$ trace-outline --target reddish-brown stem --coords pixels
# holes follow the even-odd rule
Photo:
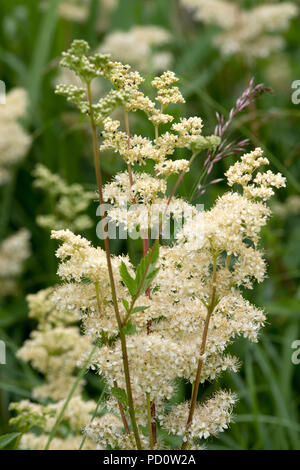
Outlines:
[[[149,250],[149,238],[147,237],[148,238],[143,238],[143,254],[145,257]],[[151,320],[149,320],[149,321],[147,324],[147,333],[149,334],[151,331]],[[150,286],[146,289],[145,293],[150,299]],[[148,324],[149,322],[149,327],[148,329]]]
[[[183,171],[178,177],[178,178],[171,192],[167,203],[167,207],[168,207],[179,185],[183,180],[183,178],[186,172]],[[197,153],[193,153],[191,158],[189,162],[189,166],[191,165],[197,155]]]
[[[183,177],[185,173],[184,172],[180,174],[173,188],[172,189],[172,190],[168,199],[167,205],[168,207],[170,203],[179,185],[183,179]]]
[[[155,403],[153,402],[151,406],[151,420],[152,432],[154,443],[156,443],[156,418]],[[168,199],[165,210],[164,216],[177,189],[180,183],[183,179],[185,172],[182,172],[179,176],[176,182]],[[128,113],[124,108],[125,124],[127,136],[127,140],[128,150],[130,147],[130,131]],[[148,253],[149,249],[149,237],[143,239],[143,252],[144,256]],[[130,184],[132,186],[134,182],[133,181],[132,169],[130,164],[128,164],[128,172]],[[159,236],[161,229],[161,222],[158,231],[158,236],[152,248],[152,254],[154,251],[155,245],[159,243]],[[147,334],[151,334],[151,325],[152,323],[150,319],[147,323]],[[130,308],[129,312],[122,325],[125,326],[131,312],[132,308]],[[197,154],[193,154],[191,158],[190,163],[191,164]],[[147,288],[146,295],[150,296],[150,288]],[[158,136],[158,129],[156,129],[156,139]],[[136,204],[136,200],[134,196],[133,203]],[[149,266],[150,266],[151,259],[152,257],[150,255]],[[146,276],[148,267],[147,267],[145,273]],[[201,373],[201,369],[199,373]]]
[[[155,404],[153,401],[151,404],[151,423],[152,431],[153,443],[154,447],[157,441],[156,421],[156,413]]]
[[[130,148],[130,129],[129,118],[128,113],[124,107],[124,115],[125,125],[127,137],[127,146],[129,150]],[[143,256],[144,256],[148,253],[149,249],[149,241],[148,237],[146,238],[142,238],[143,244]],[[128,171],[130,186],[132,187],[134,183],[131,165],[132,164],[128,163]],[[150,288],[147,288],[146,293],[147,296],[150,297]],[[133,203],[136,204],[136,199],[134,195],[133,199]]]
[[[112,266],[111,259],[110,242],[106,224],[104,227],[105,234],[104,241],[107,264],[109,276],[112,295],[112,299],[118,326],[121,345],[123,365],[125,378],[127,397],[128,399],[129,413],[131,420],[132,427],[135,438],[137,449],[141,451],[142,447],[136,420],[130,376],[128,355],[127,350],[126,337],[123,330],[121,317],[119,310]],[[89,113],[93,138],[93,145],[94,161],[100,205],[104,206],[104,201],[103,196],[99,149],[97,134],[97,127],[95,122],[90,83],[87,88],[89,107]],[[105,213],[103,217],[107,217]]]

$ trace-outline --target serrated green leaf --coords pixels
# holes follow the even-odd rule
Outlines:
[[[128,289],[131,296],[133,297],[135,293],[136,289],[136,282],[128,272],[126,264],[122,261],[120,268],[120,273],[122,280]]]
[[[116,398],[117,401],[121,403],[126,407],[128,406],[128,400],[126,392],[124,389],[117,387],[113,387],[111,390],[112,395]]]
[[[13,450],[17,448],[21,437],[21,433],[19,432],[13,432],[15,433],[11,433],[0,436],[0,449],[2,450],[6,449],[7,450]]]

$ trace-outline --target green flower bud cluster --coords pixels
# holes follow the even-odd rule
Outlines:
[[[85,214],[91,202],[96,197],[94,193],[85,191],[83,187],[79,184],[68,185],[59,175],[51,173],[49,169],[43,165],[38,164],[33,173],[35,179],[34,186],[44,191],[54,203],[55,210],[52,214],[40,215],[37,218],[37,222],[40,226],[49,230],[55,228],[57,229],[70,228],[77,233],[92,227],[92,221],[89,216]]]

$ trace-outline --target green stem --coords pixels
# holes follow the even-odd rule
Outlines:
[[[96,416],[97,415],[100,404],[102,401],[105,391],[105,387],[104,387],[101,393],[97,403],[94,411],[91,418],[90,422],[94,421],[93,420]],[[85,434],[82,439],[81,443],[78,450],[82,450],[83,447],[87,437]]]
[[[112,299],[119,331],[120,337],[123,364],[125,379],[129,410],[132,427],[135,438],[136,444],[138,450],[142,450],[138,427],[136,421],[134,405],[131,384],[130,377],[129,364],[126,341],[126,337],[123,331],[121,318],[119,310],[113,273],[111,259],[110,242],[107,230],[107,224],[104,228],[106,235],[104,239],[105,250],[110,283],[112,295]],[[93,137],[93,141],[94,161],[100,205],[104,208],[104,203],[102,185],[102,180],[100,164],[99,148],[97,134],[97,129],[95,121],[92,101],[91,88],[89,82],[87,85],[87,90],[89,105],[89,111]],[[106,217],[106,212],[103,216]]]
[[[156,239],[152,248],[152,251],[149,257],[148,263],[145,270],[144,275],[140,283],[136,293],[132,301],[128,312],[122,324],[124,328],[130,316],[141,289],[148,271],[149,267],[151,263],[154,252],[156,246],[159,242],[159,235],[161,230],[162,224],[162,222],[160,222],[160,226],[158,232],[158,236]],[[167,202],[166,207],[164,211],[164,215],[165,215],[173,197],[179,185],[182,180],[185,173],[186,172],[182,172],[179,176],[172,190]],[[193,153],[191,158],[189,162],[189,166],[190,166],[198,154],[199,153]]]
[[[120,413],[120,414],[123,424],[126,434],[128,435],[130,434],[130,430],[128,425],[125,413],[123,405],[120,401],[118,401],[118,405]],[[114,381],[114,387],[118,388],[118,385],[116,381]]]
[[[130,131],[129,116],[128,112],[125,107],[123,108],[124,112],[124,118],[127,137],[127,143],[128,151],[130,148]],[[149,243],[148,239],[142,238],[143,244],[143,255],[145,256],[149,250]],[[129,162],[128,165],[128,173],[130,185],[132,187],[134,183],[131,164]],[[133,197],[133,202],[135,206],[137,203],[136,199],[137,198]],[[147,289],[148,293],[147,295],[150,296],[150,290]]]
[[[159,242],[159,235],[158,237],[155,241],[153,246],[144,272],[138,287],[134,296],[131,302],[130,307],[126,316],[123,322],[122,323],[122,327],[124,328],[131,314],[134,307],[135,303],[138,298],[143,285],[149,269],[153,256],[156,247]]]
[[[99,281],[96,281],[95,284],[96,295],[97,303],[98,310],[100,315],[101,315],[101,301],[100,296],[101,298],[100,292]]]
[[[198,180],[194,186],[190,195],[189,200],[192,201],[196,191],[199,185],[203,180],[206,176],[206,174],[208,170],[208,164],[204,169]]]
[[[186,172],[187,171],[183,171],[179,176],[171,192],[168,200],[167,207],[168,207],[176,191]],[[190,167],[192,163],[198,154],[199,153],[193,153],[191,158],[189,162],[189,167]]]
[[[48,450],[52,441],[56,434],[59,425],[69,404],[69,403],[75,392],[87,369],[92,359],[92,358],[98,347],[97,343],[91,351],[86,361],[80,371],[71,389],[61,410],[52,428],[46,445],[44,450]]]
[[[229,271],[230,263],[232,255],[227,255],[226,261],[225,264],[226,269],[228,269]]]

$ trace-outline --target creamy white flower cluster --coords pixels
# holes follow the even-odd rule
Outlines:
[[[92,2],[89,0],[62,0],[59,4],[58,12],[61,17],[68,21],[81,23],[86,21],[89,16]],[[109,24],[110,19],[112,14],[117,6],[119,0],[99,0],[97,7],[98,7],[97,26],[100,31],[104,30]],[[46,0],[46,1],[43,5],[44,8],[50,0]]]
[[[168,43],[171,37],[169,32],[161,27],[153,25],[145,25],[143,26],[135,26],[127,31],[114,31],[106,36],[103,42],[99,47],[99,52],[109,53],[117,60],[127,63],[144,72],[157,72],[168,68],[171,64],[172,60],[172,56],[169,52],[162,50],[154,50],[155,46],[162,46]]]
[[[233,407],[236,401],[236,396],[231,393],[220,391],[202,405],[198,405],[195,412],[195,416],[190,431],[190,436],[195,439],[207,438],[211,435],[215,435],[227,429],[229,424]],[[168,429],[170,433],[180,435],[184,434],[184,430],[189,407],[189,403],[185,402],[175,407],[164,420],[164,426]]]
[[[1,135],[0,146],[0,185],[6,182],[9,178],[9,173],[12,166],[22,160],[25,156],[31,143],[31,138],[27,132],[23,128],[19,122],[19,119],[25,116],[27,104],[27,96],[25,90],[19,88],[15,88],[8,93],[6,97],[6,104],[1,105],[0,122]]]
[[[257,341],[258,333],[265,320],[264,312],[244,299],[240,291],[241,285],[251,289],[254,281],[261,282],[265,274],[265,264],[262,253],[257,248],[261,226],[266,223],[269,211],[264,202],[254,199],[248,191],[244,196],[234,192],[228,192],[218,200],[211,210],[195,214],[184,228],[176,244],[170,247],[160,247],[159,271],[152,285],[150,298],[145,295],[139,301],[145,308],[130,316],[137,333],[128,336],[127,345],[135,405],[139,410],[137,420],[141,428],[147,425],[147,412],[145,394],[149,393],[156,408],[156,418],[169,432],[183,435],[189,403],[182,404],[166,413],[165,404],[173,395],[175,378],[183,377],[192,382],[195,378],[201,340],[213,288],[215,292],[215,303],[208,331],[207,343],[200,381],[212,380],[225,369],[238,370],[238,360],[226,353],[226,348],[236,336],[242,335],[252,341]],[[68,290],[66,284],[57,290],[57,296],[81,312],[87,335],[107,339],[94,357],[94,366],[112,388],[116,382],[118,387],[125,388],[121,346],[116,336],[117,332],[103,251],[94,248],[85,240],[66,231],[53,232],[53,237],[64,241],[57,253],[61,261],[59,272],[62,278],[70,282]],[[188,435],[192,442],[227,429],[235,396],[226,392],[219,392],[216,396],[196,408],[194,419]],[[118,403],[113,398],[106,403],[112,414],[102,418],[87,427],[87,433],[95,442],[113,446],[134,447],[131,435],[122,435],[122,422],[113,416],[118,412]],[[240,165],[248,164],[255,168],[266,163],[259,148],[229,169],[230,182],[238,182]],[[118,272],[121,258],[112,258],[119,302],[123,298],[130,300]],[[120,184],[132,196],[127,173],[118,176],[109,188],[111,201],[118,203],[114,198],[114,192]],[[194,230],[199,217],[204,218],[201,242]],[[132,274],[134,269],[127,258],[122,258]],[[100,285],[98,305],[95,285],[98,279]],[[284,185],[284,178],[277,176],[278,187]],[[148,180],[154,195],[159,188]],[[266,181],[262,178],[255,183],[263,188]],[[148,329],[149,321],[151,325],[150,335]],[[58,295],[62,288],[64,295]]]
[[[21,274],[23,269],[23,265],[26,259],[28,259],[30,255],[30,242],[29,244],[30,235],[27,229],[22,229],[5,239],[0,244],[0,297],[9,295],[13,295],[17,293],[17,279]]]
[[[124,434],[122,420],[115,415],[110,413],[108,413],[103,416],[99,418],[94,419],[91,423],[86,426],[85,431],[87,436],[93,441],[97,443],[97,449],[104,450],[108,448],[119,449],[131,449],[135,447],[135,445],[133,433],[128,434]],[[144,446],[148,445],[145,438],[143,441]]]
[[[51,430],[59,413],[64,405],[65,400],[61,400],[55,403],[47,405],[43,405],[31,402],[27,399],[10,405],[10,410],[18,415],[10,420],[11,425],[18,427],[23,432],[19,448],[27,450],[44,450],[48,439],[48,434]],[[82,439],[80,432],[83,427],[90,421],[90,416],[94,409],[96,404],[92,401],[85,401],[79,396],[74,396],[71,400],[69,405],[64,415],[64,423],[73,431],[66,437],[58,437],[54,438],[50,446],[50,450],[78,450]],[[95,444],[88,438],[85,443],[85,450],[95,450]],[[39,435],[33,432],[33,428],[45,431]]]
[[[271,3],[254,7],[250,9],[244,9],[236,2],[229,0],[181,0],[181,4],[193,13],[197,21],[217,25],[222,28],[223,32],[217,34],[215,38],[215,42],[224,55],[230,55],[238,53],[247,59],[250,59],[269,56],[272,52],[280,50],[284,46],[284,41],[279,33],[286,30],[289,26],[290,20],[298,14],[299,10],[296,4],[292,2]]]
[[[52,428],[76,379],[76,372],[81,360],[81,356],[89,352],[91,348],[91,343],[88,337],[80,334],[78,323],[80,316],[79,311],[68,305],[57,308],[58,299],[53,288],[49,288],[28,296],[29,310],[29,316],[38,321],[37,327],[23,345],[17,354],[18,358],[31,364],[43,377],[43,382],[34,388],[32,395],[35,402],[27,400],[11,404],[10,409],[15,416],[11,418],[11,425],[16,427],[23,433],[20,444],[21,449],[44,450]],[[93,400],[85,401],[82,397],[82,391],[86,381],[81,380],[64,414],[64,421],[70,431],[62,437],[55,437],[51,443],[50,449],[58,450],[63,449],[78,450],[82,439],[82,429],[91,419],[91,415],[97,405]],[[95,449],[95,444],[87,438],[83,449]],[[46,405],[38,403],[50,403]]]
[[[165,50],[165,46],[170,42],[171,37],[170,33],[163,28],[155,25],[146,25],[142,26],[137,26],[125,31],[115,31],[105,36],[104,40],[99,45],[96,49],[96,52],[110,54],[116,59],[146,73],[156,73],[169,68],[172,62],[172,57],[171,53]],[[59,84],[81,86],[80,80],[76,76],[74,72],[68,69],[61,69],[55,81],[55,85]],[[92,87],[94,97],[100,97],[103,87],[101,83],[94,81]]]
[[[298,216],[300,213],[300,197],[297,195],[290,195],[292,196],[288,196],[284,202],[281,202],[277,201],[272,204],[272,209],[275,214],[281,218],[284,219],[290,216]]]
[[[272,187],[279,188],[285,186],[285,178],[280,173],[274,174],[269,170],[263,173],[257,172],[254,176],[253,173],[261,164],[269,164],[268,159],[263,157],[263,153],[262,149],[258,148],[254,151],[241,157],[241,162],[238,162],[231,167],[225,175],[228,179],[228,183],[231,187],[235,183],[242,185],[244,194],[248,197],[256,198],[260,198],[267,201],[274,193]]]
[[[31,363],[34,368],[44,375],[44,383],[34,389],[33,394],[34,398],[50,398],[55,401],[60,400],[66,397],[76,377],[74,372],[80,360],[82,354],[88,352],[91,346],[89,339],[85,336],[80,335],[80,331],[77,325],[80,318],[80,311],[68,306],[61,306],[60,310],[57,307],[57,296],[53,288],[48,288],[37,293],[29,295],[27,299],[29,304],[29,316],[38,321],[37,329],[32,332],[29,338],[18,352],[18,357],[23,360]],[[80,394],[84,381],[77,390],[77,394]]]

